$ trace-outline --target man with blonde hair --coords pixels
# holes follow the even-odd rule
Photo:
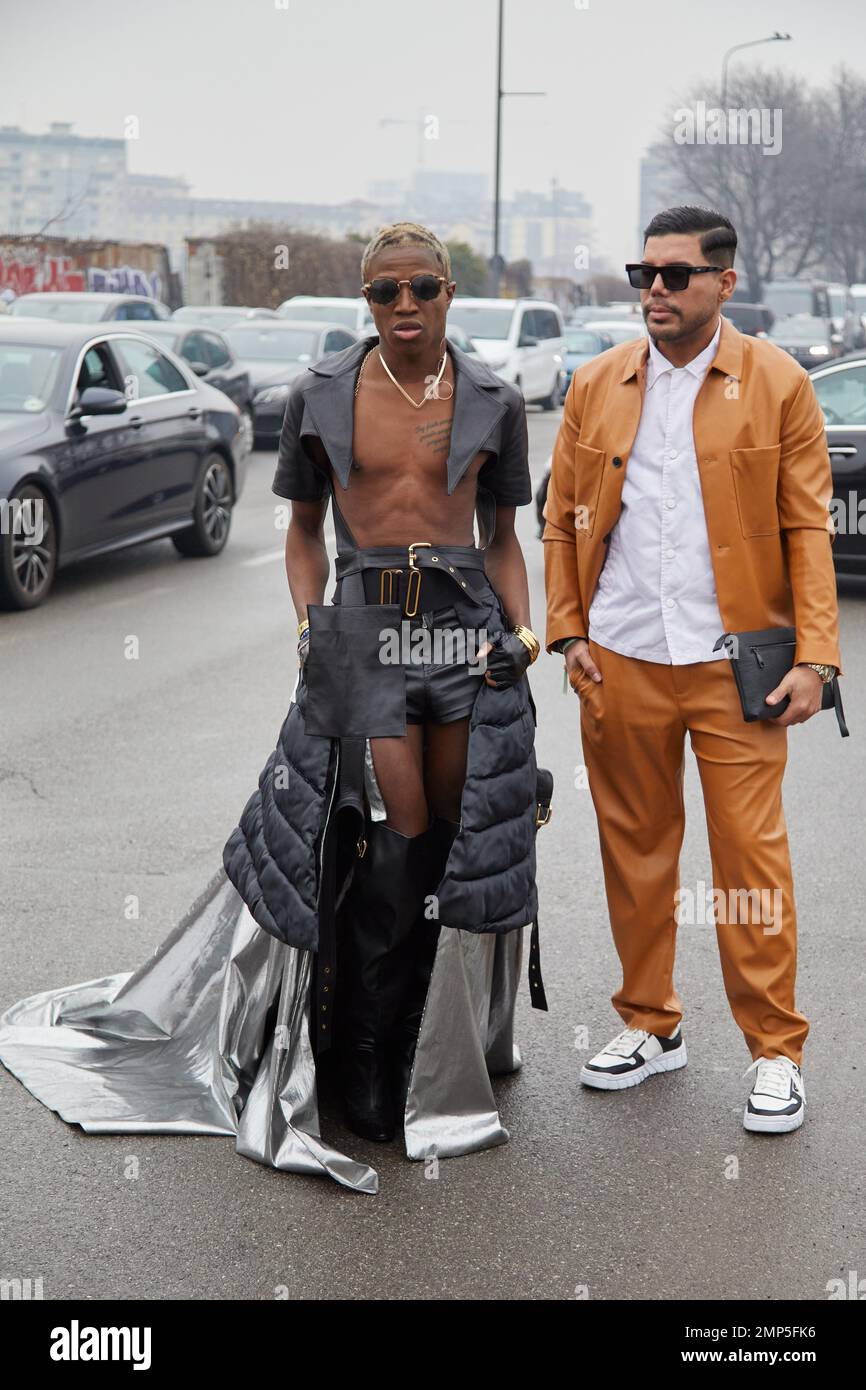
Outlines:
[[[447,248],[432,231],[410,221],[381,227],[362,253],[362,291],[370,304],[377,334],[312,366],[293,383],[284,420],[273,491],[293,501],[286,547],[287,575],[298,618],[308,734],[369,741],[374,803],[367,805],[363,848],[347,898],[347,930],[339,963],[338,1011],[346,1119],[353,1130],[376,1141],[390,1139],[404,1103],[441,924],[489,933],[529,923],[534,915],[534,713],[525,673],[540,647],[531,629],[526,568],[514,528],[515,507],[532,501],[523,398],[481,363],[447,343],[446,314],[456,289]],[[412,638],[486,634],[476,649],[441,661],[434,641],[418,660],[404,654],[397,663],[384,660],[382,642],[399,630]],[[337,589],[331,606],[322,603],[329,570],[322,523],[330,499],[337,537]],[[484,789],[465,786],[472,751],[484,766]],[[441,910],[431,919],[423,908],[432,895]],[[334,1002],[330,987],[322,1006],[328,1016]]]

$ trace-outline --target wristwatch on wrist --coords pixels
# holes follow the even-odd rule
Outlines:
[[[832,680],[836,673],[837,669],[834,665],[808,662],[809,663],[802,663],[818,673],[824,684],[828,683]]]

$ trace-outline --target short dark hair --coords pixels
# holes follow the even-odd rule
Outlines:
[[[650,237],[677,234],[689,234],[700,233],[700,248],[708,263],[726,268],[733,267],[737,243],[737,234],[731,220],[714,210],[691,206],[678,206],[662,211],[653,217],[644,232],[644,246]]]

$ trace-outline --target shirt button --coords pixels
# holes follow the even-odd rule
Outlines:
[[[675,606],[675,600],[669,597],[666,601],[666,607],[670,609]]]
[[[678,457],[678,451],[672,448],[669,452],[668,456],[672,461]]]
[[[676,551],[672,548],[668,548],[665,552],[666,558],[674,558]]]
[[[668,509],[673,509],[676,505],[676,500],[672,498],[665,499],[665,504]]]

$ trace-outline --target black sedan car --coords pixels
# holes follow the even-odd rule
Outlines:
[[[170,312],[166,305],[157,300],[140,295],[99,292],[34,292],[21,296],[13,301],[9,311],[12,316],[44,318],[65,322],[88,323],[108,321],[151,321],[169,319]]]
[[[224,335],[206,324],[199,326],[172,318],[165,322],[138,325],[138,329],[162,344],[184,360],[195,374],[210,385],[224,392],[240,410],[244,447],[249,451],[253,446],[252,390],[249,373],[239,363]]]
[[[847,355],[826,366],[813,368],[810,375],[823,414],[833,477],[833,494],[830,508],[836,534],[833,546],[834,561],[838,574],[866,574],[866,351]]]
[[[180,359],[135,329],[116,325],[75,325],[6,317],[0,320],[0,608],[32,609],[48,596],[57,568],[119,548],[169,535],[181,555],[213,556],[226,546],[233,507],[243,488],[246,464],[238,409],[225,395],[198,379]]]
[[[803,366],[808,369],[838,355],[840,349],[829,319],[803,314],[796,314],[775,320],[768,334],[769,339],[792,356]]]
[[[324,322],[288,321],[282,319],[277,322],[246,323],[225,329],[224,335],[240,364],[249,374],[253,390],[253,414],[255,441],[266,445],[278,442],[291,381],[311,364],[327,354],[345,349],[358,340],[360,335],[341,324]]]
[[[774,316],[768,305],[728,299],[722,306],[721,311],[722,315],[730,320],[741,333],[752,336],[767,337],[773,325]]]

